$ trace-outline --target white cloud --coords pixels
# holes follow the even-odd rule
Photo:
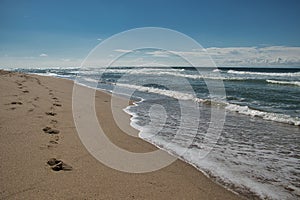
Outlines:
[[[181,56],[186,56],[197,57],[201,56],[199,57],[207,56],[207,53],[205,49],[201,50],[193,51],[169,51],[173,54],[175,54]]]
[[[146,52],[147,55],[150,55],[156,57],[169,57],[170,56],[170,52],[159,50],[156,51]]]
[[[134,52],[132,50],[120,49],[116,49],[113,51],[118,52],[125,53]]]
[[[205,65],[210,63],[209,55],[218,66],[271,66],[275,65],[279,66],[300,66],[300,47],[273,46],[263,47],[253,47],[226,47],[222,48],[218,47],[212,47],[204,49],[200,49],[188,51],[171,51],[169,52],[161,50],[146,52],[145,54],[155,57],[168,58],[172,58],[174,54],[187,58],[196,59],[200,60]],[[121,49],[117,49],[114,51],[125,53],[132,52],[131,50]]]
[[[43,53],[38,56],[42,57],[48,57],[48,55],[44,53]]]
[[[218,66],[266,66],[279,65],[283,66],[300,65],[300,47],[273,46],[267,47],[228,47],[222,48],[216,47],[212,47],[201,50],[195,51],[172,51],[170,52],[182,56],[187,56],[191,58],[206,59],[209,55]]]
[[[206,49],[208,53],[214,60],[219,66],[229,66],[233,65],[244,66],[258,66],[281,65],[300,65],[300,47],[273,46],[267,47],[238,47],[218,48],[214,48],[216,47]]]

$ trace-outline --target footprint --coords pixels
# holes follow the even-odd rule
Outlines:
[[[50,166],[53,171],[61,171],[61,170],[65,171],[69,171],[73,169],[71,166],[65,163],[61,160],[59,160],[55,158],[52,158],[48,160],[47,163]]]
[[[34,111],[34,109],[32,108],[27,111],[30,112]]]
[[[58,144],[59,138],[59,136],[57,135],[52,135],[51,140],[49,142],[52,144]]]
[[[16,105],[22,105],[23,103],[19,101],[14,101],[12,102],[11,103],[11,104]]]
[[[41,85],[41,83],[39,79],[37,78],[35,78],[38,84]]]
[[[57,124],[59,122],[56,120],[51,120],[50,123],[53,124]]]
[[[54,144],[58,144],[58,142],[54,140],[50,140],[49,143]]]
[[[25,93],[29,93],[29,91],[27,90],[25,90],[21,92]]]
[[[59,136],[57,135],[55,135],[54,138],[55,141],[59,141]]]
[[[34,101],[37,101],[39,98],[40,97],[36,97],[35,96]]]
[[[46,149],[50,149],[53,148],[53,145],[49,144],[45,145],[41,145],[39,148],[42,150]]]
[[[62,105],[58,103],[53,103],[54,106],[61,107]]]
[[[46,126],[46,127],[42,129],[45,133],[52,134],[57,134],[61,131],[54,129],[53,129],[50,127]]]
[[[54,116],[58,114],[56,113],[55,113],[51,111],[50,112],[46,112],[46,115]]]

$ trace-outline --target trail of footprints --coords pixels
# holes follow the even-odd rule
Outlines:
[[[57,97],[56,98],[52,90],[47,87],[44,87],[48,90],[50,98],[51,98],[53,102],[51,108],[50,106],[50,111],[45,112],[46,115],[50,117],[51,117],[50,125],[45,127],[42,129],[43,131],[51,136],[50,142],[49,140],[50,145],[57,145],[60,138],[59,136],[60,132],[57,128],[56,130],[56,125],[58,122],[55,118],[55,116],[57,115],[56,111],[55,113],[56,107],[62,107],[62,105]],[[59,160],[55,158],[50,158],[47,162],[47,163],[53,171],[59,171],[63,170],[64,171],[68,171],[72,170],[72,167],[61,160]]]
[[[26,80],[18,81],[20,80],[14,82],[17,84],[18,89],[22,90],[20,91],[22,92],[21,94],[18,94],[12,95],[17,98],[16,100],[6,104],[4,105],[10,105],[9,110],[15,110],[23,105],[25,103],[22,101],[22,93],[23,93],[24,94],[29,93],[29,90],[27,90],[27,86],[26,86],[22,83],[26,82]],[[29,108],[28,112],[32,112],[36,106],[32,101],[28,101],[27,103],[31,104],[30,108]],[[29,79],[28,77],[24,75],[20,75],[19,77]]]
[[[43,132],[49,134],[50,138],[49,143],[46,148],[50,148],[54,146],[52,145],[58,145],[59,143],[60,136],[60,132],[57,128],[56,130],[56,125],[58,124],[58,120],[55,119],[55,116],[57,116],[57,113],[55,112],[56,108],[61,107],[62,107],[62,105],[59,100],[54,94],[52,90],[42,84],[41,83],[39,79],[34,77],[30,77],[22,74],[23,75],[19,75],[20,78],[23,78],[23,80],[19,80],[15,81],[19,90],[25,95],[29,93],[31,93],[30,92],[24,84],[28,79],[35,79],[38,84],[48,90],[52,103],[52,106],[50,107],[50,111],[45,112],[45,115],[51,118],[50,121],[49,125],[43,128],[42,129]],[[72,170],[72,167],[61,160],[59,160],[55,158],[51,158],[46,162],[53,171],[62,171],[60,170],[67,171]],[[23,105],[25,104],[22,101],[22,95],[21,95],[15,94],[17,95],[12,95],[18,99],[10,103],[4,105],[10,105],[10,110],[14,110]],[[34,102],[38,102],[40,98],[41,97],[34,97],[32,101],[28,101],[27,103],[31,104],[30,109],[29,107],[28,112],[33,112],[36,107],[38,107]],[[8,75],[11,76],[10,72]],[[5,74],[0,74],[3,75],[7,75]]]

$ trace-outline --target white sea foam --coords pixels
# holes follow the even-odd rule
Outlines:
[[[98,69],[95,71],[76,71],[78,72],[86,75],[90,74],[109,73],[123,74],[138,75],[152,75],[159,76],[164,75],[194,79],[205,79],[218,80],[241,81],[246,80],[249,78],[241,77],[226,77],[219,75],[215,74],[217,73],[210,74],[203,72],[202,74],[201,72],[196,74],[188,74],[184,73],[185,69],[178,69],[166,68],[168,69],[162,68],[137,68],[129,69],[123,68],[125,69]],[[218,72],[221,71],[217,69],[212,72]]]
[[[247,80],[247,78],[241,77],[227,77],[214,75],[204,74],[184,74],[179,72],[173,71],[127,71],[126,73],[132,74],[136,74],[153,75],[157,75],[155,76],[163,75],[167,75],[171,76],[187,78],[194,79],[203,79],[220,80],[225,80],[240,81]]]
[[[34,74],[42,76],[48,76],[55,77],[60,76],[58,74],[50,72],[46,72],[48,73],[31,73]]]
[[[201,152],[203,153],[206,151],[204,145],[202,149],[196,148],[188,148],[176,143],[170,142],[169,140],[154,136],[147,128],[142,127],[138,125],[138,115],[135,113],[130,111],[130,108],[134,106],[139,106],[136,104],[125,109],[124,109],[128,114],[132,115],[131,122],[131,126],[135,128],[140,131],[139,136],[143,139],[149,142],[157,147],[166,151],[170,154],[188,163],[204,173],[208,178],[210,174],[216,177],[217,181],[224,184],[229,190],[231,186],[237,189],[241,192],[249,193],[254,193],[258,195],[263,199],[283,199],[287,194],[280,191],[273,192],[276,190],[276,186],[265,184],[259,182],[253,178],[246,176],[242,176],[237,174],[230,170],[231,168],[228,169],[228,166],[224,166],[224,162],[220,162],[215,159],[209,158],[199,159]]]
[[[184,71],[184,69],[180,69],[166,68],[142,68],[136,67],[138,68],[127,69],[129,68],[113,69],[110,68],[106,69],[102,69],[102,72],[109,73],[120,73],[137,74],[155,74],[161,72],[179,72]]]
[[[97,80],[90,78],[83,78],[84,80],[90,82],[94,82],[98,83],[98,80]]]
[[[258,72],[242,71],[228,70],[228,72],[226,73],[233,74],[243,74],[254,75],[271,76],[290,77],[300,77],[300,72],[287,73],[283,73],[267,72]]]
[[[269,83],[275,84],[290,85],[300,86],[300,81],[284,81],[270,80],[265,80]]]
[[[223,70],[218,69],[214,69],[213,72],[221,72]]]
[[[247,106],[243,106],[235,104],[228,104],[225,108],[228,110],[233,111],[238,113],[247,115],[255,117],[260,117],[266,120],[274,121],[278,122],[285,123],[293,125],[300,126],[300,119],[297,117],[292,117],[288,115],[283,114],[266,112],[252,109]]]
[[[266,184],[260,183],[254,179],[246,176],[240,176],[231,171],[221,163],[213,159],[207,158],[203,159],[199,159],[199,149],[188,149],[184,148],[179,145],[172,145],[172,149],[169,148],[165,149],[169,153],[190,164],[196,168],[201,171],[207,176],[209,177],[208,173],[216,177],[217,177],[217,181],[221,182],[226,185],[235,185],[232,187],[239,187],[239,191],[247,193],[251,192],[258,195],[263,199],[281,199],[286,196],[286,193],[282,193],[281,191],[274,192],[274,187]],[[157,143],[154,137],[150,143]],[[185,152],[182,157],[177,157],[183,153],[181,152]],[[167,146],[163,145],[163,147],[169,147]]]
[[[143,92],[147,92],[154,93],[170,97],[177,99],[184,100],[192,100],[195,98],[193,94],[181,93],[183,92],[168,90],[162,89],[150,87],[141,86],[126,84],[118,83],[115,85],[122,87],[124,87],[134,89]]]

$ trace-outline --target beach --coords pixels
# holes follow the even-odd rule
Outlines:
[[[128,199],[239,199],[243,198],[217,184],[190,165],[180,160],[176,161],[170,165],[160,170],[152,172],[137,174],[121,172],[108,167],[91,156],[82,144],[77,133],[72,114],[72,97],[73,81],[51,77],[24,74],[15,72],[0,71],[1,108],[0,125],[1,148],[0,199]],[[134,152],[147,152],[155,150],[154,146],[136,137],[132,137],[122,132],[118,127],[112,116],[111,109],[109,105],[111,95],[97,90],[95,98],[96,109],[98,120],[110,140],[121,148]],[[133,135],[139,132],[130,126],[130,115],[124,112],[122,107],[118,107],[119,114],[124,121],[122,123],[127,124],[127,130],[131,130]],[[49,161],[53,157],[59,162],[55,169]],[[120,97],[120,101],[127,100]],[[92,89],[85,87],[86,91]]]

